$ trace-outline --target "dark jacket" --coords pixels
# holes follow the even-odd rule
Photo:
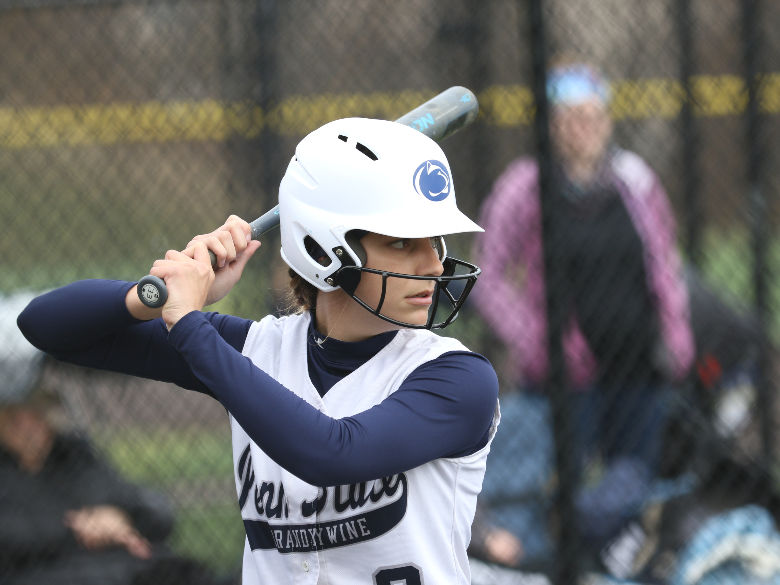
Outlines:
[[[130,584],[137,573],[146,569],[150,562],[132,557],[123,547],[113,547],[97,550],[87,550],[80,546],[63,520],[66,511],[101,505],[116,506],[127,513],[137,530],[154,545],[157,555],[166,554],[162,543],[173,528],[173,515],[167,500],[150,490],[126,482],[100,458],[86,440],[77,436],[64,435],[56,438],[51,452],[42,470],[36,474],[31,474],[19,468],[15,459],[7,452],[0,448],[0,583],[7,584],[23,583],[27,585],[68,583],[112,585]]]

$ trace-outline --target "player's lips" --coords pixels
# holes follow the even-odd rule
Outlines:
[[[432,302],[433,293],[433,289],[423,291],[407,296],[406,300],[413,304],[418,305],[430,305]]]

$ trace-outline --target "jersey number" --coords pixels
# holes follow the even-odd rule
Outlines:
[[[374,585],[422,585],[421,571],[416,566],[410,565],[395,567],[381,569],[374,574]]]

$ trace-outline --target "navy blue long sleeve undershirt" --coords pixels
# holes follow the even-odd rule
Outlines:
[[[21,314],[17,323],[32,344],[59,359],[87,366],[165,381],[214,396],[232,414],[250,436],[274,461],[311,484],[325,486],[365,481],[411,469],[433,459],[463,455],[479,449],[486,443],[498,393],[498,385],[494,369],[484,357],[470,352],[450,352],[417,368],[391,396],[369,410],[339,420],[329,417],[284,387],[240,353],[252,321],[218,313],[192,312],[181,319],[169,333],[162,320],[139,321],[130,316],[123,301],[132,282],[92,280],[74,283],[36,298]]]

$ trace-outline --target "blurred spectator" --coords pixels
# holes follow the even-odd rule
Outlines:
[[[550,69],[547,88],[551,117],[550,133],[554,152],[551,204],[555,215],[555,236],[547,242],[562,278],[552,282],[544,276],[541,211],[537,160],[526,156],[513,161],[498,179],[482,210],[483,233],[476,242],[482,273],[474,305],[506,348],[505,380],[510,382],[502,398],[502,426],[492,447],[481,498],[486,525],[505,529],[519,537],[523,552],[520,564],[549,561],[552,550],[546,506],[552,474],[553,449],[548,400],[542,391],[548,373],[546,287],[556,286],[566,312],[563,340],[574,436],[566,444],[576,450],[585,482],[576,499],[579,527],[585,542],[597,552],[637,513],[656,470],[667,408],[666,394],[689,373],[694,354],[686,285],[676,243],[675,222],[667,196],[658,176],[641,157],[614,144],[609,109],[609,85],[599,71],[585,63],[563,62]],[[472,546],[490,560],[497,560],[484,539]],[[481,526],[475,534],[490,535],[487,527]]]
[[[151,583],[158,585],[215,583],[209,572],[198,563],[171,553],[164,542],[172,530],[174,520],[171,507],[162,495],[123,480],[91,445],[86,438],[68,429],[66,412],[56,390],[41,383],[44,355],[27,343],[16,327],[16,316],[32,297],[23,294],[0,299],[0,373],[2,377],[0,384],[0,582],[6,585],[47,585],[65,583],[84,585],[125,585]]]

